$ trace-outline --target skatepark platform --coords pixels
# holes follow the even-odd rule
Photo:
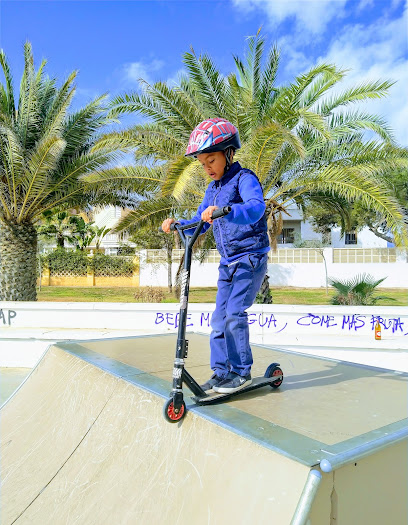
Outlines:
[[[1,524],[67,525],[134,524],[186,524],[265,523],[327,525],[382,524],[405,525],[408,521],[407,491],[408,485],[408,374],[283,351],[278,348],[252,345],[254,357],[253,376],[263,375],[269,363],[279,362],[286,378],[279,389],[266,388],[247,393],[215,406],[195,406],[186,390],[187,416],[178,424],[167,423],[162,416],[162,407],[170,392],[176,337],[172,334],[54,344],[21,387],[1,409]],[[209,339],[206,335],[188,334],[190,352],[185,366],[199,383],[209,378]]]

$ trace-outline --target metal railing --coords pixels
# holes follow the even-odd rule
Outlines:
[[[333,248],[333,263],[393,263],[397,262],[397,250],[394,248]]]

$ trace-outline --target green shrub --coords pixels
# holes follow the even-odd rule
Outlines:
[[[131,277],[134,270],[134,265],[133,258],[128,258],[99,254],[89,257],[86,253],[79,250],[74,251],[61,249],[57,249],[48,254],[40,256],[40,261],[42,269],[48,265],[51,275],[69,275],[75,277],[86,276],[88,271],[93,269],[96,277],[106,276],[111,277]]]
[[[52,275],[59,275],[86,276],[87,272],[88,259],[85,253],[78,250],[72,251],[67,251],[63,249],[57,249],[52,252],[41,257],[42,267],[48,266]]]
[[[131,277],[134,269],[134,263],[132,258],[124,258],[116,256],[110,256],[102,254],[96,254],[91,258],[89,258],[90,267],[93,267],[96,277],[105,276],[116,277]]]
[[[366,306],[375,305],[379,299],[386,299],[393,300],[392,298],[381,296],[374,296],[375,290],[378,285],[387,278],[384,278],[377,280],[371,275],[363,273],[356,276],[348,280],[343,280],[329,279],[330,284],[338,291],[331,299],[331,304],[338,305],[368,305]]]

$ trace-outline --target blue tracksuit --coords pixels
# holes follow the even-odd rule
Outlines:
[[[180,220],[180,224],[188,224],[200,220],[202,212],[209,206],[232,206],[232,211],[226,216],[213,222],[213,230],[217,248],[221,256],[216,303],[216,307],[211,320],[212,333],[210,338],[211,354],[211,367],[219,377],[225,377],[229,371],[242,375],[249,374],[253,361],[249,341],[249,331],[246,311],[253,303],[267,270],[267,253],[270,249],[265,216],[265,206],[262,188],[256,175],[249,170],[241,168],[238,162],[234,162],[220,181],[214,181],[210,183],[195,216],[189,220]],[[209,224],[205,224],[203,232],[209,228]],[[193,233],[186,229],[186,234]]]

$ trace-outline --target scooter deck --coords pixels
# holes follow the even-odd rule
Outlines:
[[[266,386],[270,386],[277,381],[283,378],[283,375],[278,375],[271,377],[257,377],[253,379],[250,385],[239,390],[235,392],[229,393],[222,393],[212,392],[205,397],[198,397],[196,396],[192,397],[192,400],[199,405],[205,405],[214,404],[218,402],[222,401],[228,398],[260,388]]]

